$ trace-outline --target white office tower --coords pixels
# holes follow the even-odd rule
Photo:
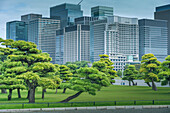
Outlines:
[[[64,39],[64,59],[63,63],[65,64],[67,62],[84,61],[89,61],[90,55],[89,56],[90,52],[89,53],[90,49],[90,30],[89,25],[83,25],[79,24],[74,26],[68,27],[65,28]]]
[[[99,56],[101,54],[105,54],[109,55],[110,60],[114,62],[115,63],[116,61],[118,65],[113,65],[115,66],[115,70],[119,70],[122,69],[122,65],[124,65],[128,63],[126,62],[131,62],[138,61],[139,59],[139,36],[138,23],[138,19],[136,18],[131,18],[115,16],[108,16],[107,19],[91,22],[90,27],[90,61],[92,62],[97,61],[100,59]]]

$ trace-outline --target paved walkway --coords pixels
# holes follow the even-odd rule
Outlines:
[[[42,108],[26,109],[8,109],[0,110],[1,113],[18,112],[16,113],[21,112],[23,113],[24,111],[25,113],[28,112],[34,112],[43,113],[50,112],[55,113],[53,112],[62,113],[87,113],[87,111],[89,111],[88,113],[96,112],[97,113],[115,113],[112,111],[117,111],[117,113],[124,113],[120,111],[129,111],[129,113],[137,113],[134,111],[146,111],[143,113],[152,113],[150,112],[145,112],[149,110],[150,110],[154,112],[155,110],[155,113],[160,113],[156,111],[164,110],[162,111],[166,111],[164,112],[161,111],[161,113],[170,113],[170,105],[145,105],[143,106],[105,106],[89,107],[73,107],[57,108]],[[138,113],[142,113],[144,112],[140,112]],[[102,111],[102,112],[99,111],[103,110]]]

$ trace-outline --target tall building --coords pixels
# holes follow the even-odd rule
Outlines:
[[[42,52],[47,52],[49,54],[52,59],[52,63],[55,63],[56,53],[56,29],[57,31],[60,27],[60,20],[53,19],[49,18],[37,18],[39,19],[34,19],[30,21],[29,20],[28,29],[28,41],[33,42],[37,45],[38,49],[42,50]]]
[[[55,63],[57,64],[61,64],[59,65],[64,64],[63,60],[64,56],[64,37],[65,29],[59,29],[61,30],[57,30],[56,33],[56,58]]]
[[[93,17],[83,16],[84,17],[75,18],[75,25],[79,24],[84,25],[90,25],[90,22],[93,21],[98,20],[98,18],[97,17]]]
[[[65,28],[63,27],[67,27],[73,25],[74,25],[74,19],[78,17],[82,17],[83,15],[83,11],[81,9],[81,5],[74,4],[64,3],[65,4],[58,5],[50,8],[50,18],[60,19],[61,21],[61,29]]]
[[[115,62],[115,61],[111,59],[115,59],[115,56],[122,55],[122,61],[121,59],[117,60],[120,61],[124,62],[129,61],[129,59],[131,59],[130,61],[138,61],[139,59],[139,38],[138,23],[138,19],[136,18],[131,18],[115,16],[110,16],[105,19],[100,20],[92,22],[91,21],[90,28],[90,61],[93,62],[97,61],[100,59],[99,56],[101,54],[107,54],[111,60],[111,61]],[[119,62],[119,66],[124,65],[124,63],[121,63]],[[124,61],[124,58],[125,60],[124,56],[126,56],[127,61]],[[121,58],[121,57],[117,57],[120,58]],[[117,68],[119,67],[114,67]]]
[[[91,17],[98,17],[96,18],[102,19],[108,16],[113,16],[113,7],[101,6],[95,6],[97,7],[92,7],[91,10]]]
[[[154,14],[154,18],[156,19],[167,20],[168,22],[168,55],[170,55],[170,4],[162,6],[159,7],[156,7],[156,12]]]
[[[93,21],[97,20],[99,18],[94,18],[86,16],[81,17],[75,18],[75,26],[73,26],[67,27],[63,29],[57,30],[57,34],[56,37],[58,41],[57,47],[56,50],[57,50],[56,55],[56,62],[59,64],[63,64],[67,62],[82,61],[84,60],[89,61],[90,55],[90,46],[89,48],[90,40],[89,42],[90,36],[90,22]],[[80,48],[81,52],[77,52],[76,55],[69,55],[72,54],[72,51],[75,51],[76,48]],[[82,44],[75,46],[75,42],[76,43],[77,45],[80,41],[81,43]],[[77,59],[77,54],[80,57],[78,58]],[[76,41],[80,40],[77,43]],[[71,40],[75,39],[74,40],[74,41]],[[66,43],[67,41],[67,45]]]
[[[28,41],[27,32],[27,24],[25,22],[19,21],[10,21],[12,22],[7,22],[6,27],[6,39],[13,39],[15,41],[19,40],[23,40]]]
[[[42,15],[40,14],[35,14],[31,13],[31,14],[22,15],[21,17],[21,21],[23,21],[27,23],[28,25],[29,21],[30,21],[34,19],[42,18]]]
[[[64,65],[67,62],[84,61],[89,61],[90,51],[89,53],[90,49],[90,29],[89,25],[81,25],[79,24],[74,26],[68,27],[65,28],[64,39]]]
[[[159,61],[163,62],[167,56],[168,54],[168,40],[167,25],[167,21],[165,20],[156,20],[146,19],[143,19],[139,20],[139,51],[139,57],[141,61],[143,55],[146,54],[151,53],[155,55]]]

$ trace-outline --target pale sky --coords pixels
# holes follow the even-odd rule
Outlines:
[[[80,3],[78,2],[82,0],[0,0],[0,37],[4,38],[5,40],[6,34],[6,22],[12,21],[15,20],[20,20],[21,15],[27,14],[30,13],[36,13],[41,14],[46,17],[49,17],[50,13],[50,7],[58,5],[64,3],[70,3],[75,4]],[[154,15],[155,7],[163,5],[170,4],[170,0],[84,0],[81,4],[83,12],[84,12],[84,16],[89,16],[91,15],[90,11],[91,7],[98,6],[109,6],[114,8],[114,14],[119,16],[130,17],[135,17],[140,19],[143,18],[153,19],[154,17]]]

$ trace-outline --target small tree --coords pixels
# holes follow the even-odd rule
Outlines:
[[[121,77],[122,77],[122,71],[118,70],[117,73],[118,76]]]
[[[137,77],[138,71],[136,70],[134,65],[129,65],[127,69],[124,71],[124,75],[123,80],[128,80],[129,82],[129,86],[131,86],[131,81],[134,87],[135,84],[133,80],[137,79]]]
[[[115,83],[114,77],[116,76],[116,71],[112,69],[115,67],[111,65],[113,65],[113,62],[111,62],[108,55],[98,55],[100,56],[100,60],[96,62],[93,63],[92,67],[97,69],[102,72],[106,74],[109,79],[111,83]]]
[[[110,85],[110,82],[106,74],[101,72],[94,68],[84,67],[86,68],[80,68],[78,71],[78,73],[79,77],[71,79],[70,82],[70,86],[71,86],[70,88],[75,91],[79,91],[77,93],[71,96],[70,96],[66,99],[60,102],[67,102],[77,97],[84,92],[87,92],[92,95],[96,95],[96,91],[101,89],[102,87],[106,87]]]
[[[6,60],[2,65],[1,69],[2,73],[3,73],[1,77],[0,84],[3,84],[0,87],[2,89],[9,89],[8,101],[9,100],[11,100],[12,96],[12,91],[15,89],[17,89],[18,93],[18,98],[21,98],[20,89],[24,89],[26,88],[24,84],[24,81],[21,79],[17,79],[16,76],[22,74],[20,73],[26,72],[26,68],[22,66],[22,63],[20,62],[14,62],[10,60]]]
[[[148,81],[147,82],[151,81],[152,83],[152,89],[156,91],[157,91],[157,88],[154,82],[156,81],[157,83],[159,80],[158,76],[160,63],[161,62],[157,61],[157,59],[153,54],[149,53],[150,54],[146,54],[143,56],[142,57],[140,72],[142,72],[144,76],[144,79]]]
[[[42,78],[40,79],[38,84],[42,87],[42,99],[44,99],[45,88],[46,89],[54,89],[58,87],[61,81],[59,80],[61,79],[56,78],[58,79],[53,78],[55,79],[46,78]]]
[[[168,83],[170,87],[170,55],[169,55],[164,59],[167,60],[162,63],[161,64],[161,68],[162,70],[159,74],[159,76],[164,80],[160,83],[163,85],[167,85]]]
[[[0,43],[2,43],[2,45],[6,44],[6,48],[0,47],[0,53],[1,65],[7,58],[7,56],[11,54],[15,51],[16,51],[16,50],[8,48],[8,44],[9,45],[14,41],[10,39],[6,40],[3,40],[1,37],[0,39]],[[7,93],[6,90],[7,89],[1,89],[1,93]],[[2,72],[0,72],[0,75],[2,75]],[[1,77],[1,79],[2,79],[2,78]]]
[[[69,80],[71,80],[73,75],[70,70],[66,65],[61,65],[59,66],[60,70],[60,77],[62,80],[62,82],[61,87],[64,88],[63,93],[65,93],[67,88],[69,88],[69,84],[68,86]]]

